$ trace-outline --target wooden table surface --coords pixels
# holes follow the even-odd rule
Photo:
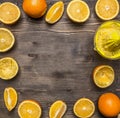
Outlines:
[[[12,57],[16,59],[19,65],[20,69],[18,75],[13,79],[9,81],[0,80],[0,118],[19,118],[17,111],[18,106],[21,101],[28,99],[32,99],[37,101],[41,104],[42,108],[42,118],[48,118],[48,114],[50,106],[54,101],[59,100],[63,100],[67,105],[67,111],[63,118],[76,118],[72,110],[74,104],[79,98],[86,97],[90,99],[95,103],[96,107],[95,114],[90,118],[104,118],[100,114],[97,108],[97,101],[100,94],[107,92],[111,92],[115,93],[120,96],[120,60],[113,61],[105,59],[98,54],[94,51],[93,40],[95,32],[99,25],[103,22],[96,15],[94,9],[95,4],[97,0],[85,0],[88,4],[91,10],[91,14],[89,20],[83,24],[74,23],[68,19],[66,12],[66,8],[70,0],[63,0],[65,4],[65,10],[62,18],[54,25],[50,25],[45,22],[45,16],[39,19],[33,19],[29,17],[23,12],[22,5],[22,0],[0,0],[0,3],[8,1],[12,2],[19,6],[21,10],[21,18],[16,24],[12,25],[6,25],[0,22],[0,27],[7,28],[12,31],[15,36],[16,40],[14,47],[9,51],[5,53],[0,53],[0,58],[7,57]],[[115,71],[115,80],[113,84],[108,88],[104,89],[100,89],[94,85],[92,79],[92,75],[93,69],[97,66],[102,64],[107,64],[113,67]],[[3,93],[4,89],[9,86],[12,86],[17,90],[19,98],[18,103],[14,110],[9,113],[4,104],[3,99]],[[48,8],[54,3],[58,0],[47,0]],[[120,20],[120,15],[118,15],[116,19]]]

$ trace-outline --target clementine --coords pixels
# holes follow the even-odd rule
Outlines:
[[[47,5],[46,0],[24,0],[22,5],[24,12],[28,15],[33,18],[39,18],[45,14],[47,7]]]
[[[98,108],[101,114],[105,116],[106,117],[114,117],[118,115],[120,111],[120,100],[118,96],[113,93],[106,93],[102,94],[99,98],[98,103]]]

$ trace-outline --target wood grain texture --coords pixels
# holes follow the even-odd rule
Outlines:
[[[22,0],[6,0],[14,3],[20,7],[21,11],[21,18],[16,24],[12,25],[5,25],[2,23],[0,23],[0,27],[8,28],[12,31],[15,36],[16,40],[15,46],[9,51],[5,53],[0,53],[0,58],[9,56],[15,58],[19,64],[20,70],[17,76],[13,80],[7,81],[0,80],[0,118],[19,118],[17,113],[17,109],[20,102],[27,99],[33,99],[39,102],[42,107],[43,112],[42,114],[42,118],[48,118],[48,114],[50,105],[55,101],[60,99],[67,103],[68,109],[63,118],[76,118],[72,111],[73,106],[76,100],[83,97],[86,97],[92,100],[96,104],[96,109],[95,114],[90,118],[103,118],[98,111],[97,106],[97,101],[100,94],[107,92],[113,92],[120,96],[120,60],[112,61],[105,59],[99,55],[94,51],[93,40],[95,32],[98,27],[103,21],[99,20],[96,15],[94,9],[95,4],[97,0],[85,0],[88,4],[91,10],[91,14],[89,20],[83,24],[76,24],[69,20],[66,14],[66,8],[70,0],[62,0],[65,4],[65,11],[60,21],[53,25],[49,25],[44,21],[45,16],[39,19],[33,19],[29,17],[23,12],[22,7]],[[115,82],[109,88],[105,89],[100,89],[95,86],[92,80],[92,72],[95,67],[101,64],[109,64],[114,68],[115,72]],[[8,112],[4,105],[3,98],[3,92],[4,88],[10,86],[14,87],[18,92],[19,97],[17,106],[12,112]],[[48,8],[58,0],[47,0]],[[120,20],[120,15],[118,15],[116,19]],[[0,3],[7,1],[5,0],[0,0]]]

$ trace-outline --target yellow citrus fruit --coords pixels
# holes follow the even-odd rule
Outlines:
[[[94,47],[95,51],[96,51],[102,56],[108,59],[115,60],[120,58],[120,21],[115,20],[113,21],[107,21],[102,24],[98,29],[95,34],[94,39]]]
[[[18,72],[19,69],[18,66],[17,62],[12,58],[10,57],[7,57],[0,59],[0,78],[4,80],[9,80],[15,77]]]
[[[5,28],[0,28],[0,52],[5,52],[11,49],[13,46],[15,42],[15,38],[12,32],[9,30]]]
[[[67,105],[65,104],[66,103],[60,100],[59,100],[55,102],[51,105],[49,112],[49,117],[52,118],[62,118],[65,113],[67,109]]]
[[[95,7],[95,10],[98,17],[103,20],[110,20],[114,18],[118,15],[119,11],[119,5],[118,0],[97,0]]]
[[[18,98],[17,93],[15,89],[11,87],[8,87],[4,89],[4,101],[6,106],[9,111],[10,111],[15,108],[15,107],[17,103]]]
[[[5,2],[1,4],[0,7],[0,21],[6,24],[12,24],[15,23],[20,17],[20,13],[21,15],[19,7],[16,5],[10,2]]]
[[[73,0],[68,4],[67,9],[67,14],[68,16],[72,21],[80,23],[80,22],[84,22],[89,18],[90,14],[90,10],[88,5],[85,1],[79,0]]]
[[[18,114],[20,118],[40,118],[41,117],[41,113],[42,111],[40,106],[36,101],[32,100],[25,100],[21,102],[18,107]]]
[[[109,86],[113,83],[114,79],[114,74],[115,76],[113,68],[111,66],[107,65],[101,65],[99,66],[98,66],[94,69],[93,76],[94,83],[99,87],[101,88],[105,88]]]
[[[82,98],[78,100],[77,101],[74,105],[73,110],[76,116],[80,118],[88,118],[92,116],[94,114],[95,110],[95,105],[94,104],[90,99],[86,98]]]
[[[51,24],[55,23],[62,17],[64,10],[64,3],[62,1],[58,1],[60,2],[57,2],[51,6],[51,7],[48,11],[45,18],[46,22]]]

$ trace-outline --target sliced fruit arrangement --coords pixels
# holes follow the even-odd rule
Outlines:
[[[95,34],[94,39],[94,49],[102,56],[108,59],[115,60],[120,58],[120,21],[115,20],[113,21],[107,21],[102,24],[98,29]]]
[[[39,18],[44,15],[47,9],[47,5],[46,0],[23,0],[23,4],[22,5],[24,12],[28,15],[33,18]]]
[[[94,82],[98,87],[103,88],[109,87],[113,82],[115,77],[115,75],[114,71],[112,67],[108,65],[99,65],[101,66],[97,66],[94,70],[93,74],[93,78]]]
[[[0,78],[4,80],[9,80],[13,78],[17,75],[19,68],[17,62],[15,61],[16,60],[10,57],[6,57],[1,59],[0,60]]]
[[[14,109],[16,105],[18,100],[18,96],[16,90],[15,89],[11,87],[8,87],[4,89],[4,102],[6,106],[6,108],[10,111]]]
[[[57,2],[51,6],[46,15],[45,19],[47,23],[53,24],[57,22],[62,16],[64,11],[64,3],[62,1],[58,1],[60,2]]]
[[[70,19],[75,22],[82,23],[80,22],[84,22],[89,18],[90,14],[90,10],[88,5],[85,1],[81,0],[73,0],[70,2],[69,3],[67,7],[67,14]]]
[[[18,107],[18,114],[20,118],[40,118],[41,117],[42,111],[41,107],[36,101],[32,100],[25,100],[21,102]]]
[[[9,30],[5,28],[0,28],[0,52],[5,52],[11,49],[13,46],[15,42],[15,38],[12,32]]]
[[[119,8],[120,10],[119,5],[119,4],[118,0],[97,0],[95,7],[95,10],[98,17],[103,20],[109,20],[114,19],[119,13]]]
[[[116,94],[112,93],[104,93],[99,97],[98,102],[98,108],[101,114],[108,118],[111,118],[112,116],[112,118],[117,116],[119,114],[120,110],[120,100],[118,96]]]
[[[95,110],[95,105],[94,104],[90,99],[86,98],[82,98],[78,100],[77,100],[75,104],[74,103],[73,111],[76,116],[80,118],[88,118],[92,116],[94,114]]]
[[[12,24],[16,22],[17,20],[18,22],[18,18],[19,19],[21,14],[20,11],[19,7],[16,5],[10,2],[5,2],[1,4],[0,5],[0,21],[4,23],[5,24]]]
[[[59,100],[55,102],[51,105],[49,112],[49,118],[62,118],[65,113],[67,109],[67,107],[66,103],[60,100]]]

